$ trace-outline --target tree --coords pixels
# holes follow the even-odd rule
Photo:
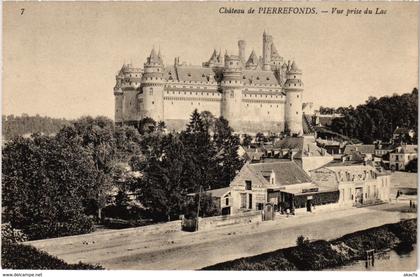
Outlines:
[[[212,113],[208,111],[204,111],[200,113],[200,115],[205,126],[206,129],[213,133],[215,126],[214,126],[216,119]]]
[[[259,131],[256,135],[256,140],[258,143],[262,143],[266,141],[266,138],[264,134],[260,132]]]
[[[101,218],[101,210],[106,204],[107,193],[110,189],[113,183],[112,173],[113,167],[113,163],[115,156],[115,151],[114,126],[113,121],[105,117],[98,117],[94,118],[87,116],[89,117],[83,117],[73,122],[73,126],[63,128],[57,135],[57,139],[64,143],[69,139],[76,139],[81,145],[90,155],[94,163],[96,169],[94,178],[96,179],[94,193],[85,199],[85,203],[88,208],[87,210],[89,214],[97,214],[98,218]]]
[[[211,188],[214,181],[214,173],[216,169],[215,153],[215,149],[207,128],[197,110],[194,110],[191,116],[190,122],[188,124],[186,130],[182,132],[180,138],[185,148],[186,161],[188,165],[186,167],[187,171],[185,181],[188,185],[187,186],[190,190],[190,192],[199,192],[200,185],[205,190]]]
[[[202,217],[208,217],[220,215],[221,213],[220,209],[218,208],[211,195],[212,194],[202,193],[198,193],[193,196],[189,199],[188,200],[185,208],[184,215],[188,218],[196,218],[197,216]],[[199,210],[198,207],[199,203],[200,205]],[[199,215],[197,215],[197,212],[199,212]]]
[[[55,138],[38,135],[34,135],[30,138],[24,138],[18,137],[7,143],[3,151],[3,173],[2,177],[3,187],[2,204],[5,209],[3,215],[3,220],[10,222],[12,228],[21,229],[32,239],[37,239],[84,233],[91,231],[93,227],[92,221],[85,215],[86,209],[84,200],[95,194],[95,187],[97,170],[89,152],[79,144],[76,139],[71,139],[65,142]]]
[[[416,157],[415,159],[409,161],[407,165],[405,166],[405,170],[409,172],[413,172],[417,173],[417,169],[418,165],[417,166],[418,161]]]
[[[243,140],[242,142],[242,146],[247,147],[249,147],[251,145],[252,141],[252,136],[248,135],[249,134],[244,134]]]
[[[333,119],[331,126],[331,130],[352,138],[358,139],[365,143],[371,143],[376,140],[388,141],[392,138],[394,130],[397,126],[417,130],[418,124],[418,120],[417,116],[418,110],[418,92],[416,87],[412,92],[400,95],[396,94],[390,97],[386,96],[378,99],[374,97],[369,97],[365,104],[357,106],[356,108],[350,107],[336,109],[344,116]],[[410,139],[405,139],[410,143]]]
[[[179,216],[184,209],[186,202],[186,196],[190,189],[189,187],[190,183],[184,181],[187,176],[185,167],[186,163],[185,149],[179,138],[172,134],[164,136],[161,140],[159,151],[155,151],[153,155],[147,157],[143,171],[144,177],[138,181],[134,191],[137,195],[138,199],[148,211],[150,216],[157,221],[170,220]]]
[[[243,165],[239,158],[238,151],[240,139],[237,135],[233,135],[233,129],[229,126],[229,122],[221,116],[215,122],[214,144],[215,144],[217,156],[216,157],[217,164],[217,168],[215,176],[216,181],[212,188],[217,188],[224,187],[228,186],[235,176],[236,176],[237,172]]]

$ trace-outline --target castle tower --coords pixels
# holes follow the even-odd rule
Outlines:
[[[304,87],[301,80],[302,72],[297,66],[294,60],[286,74],[286,81],[284,87],[286,94],[285,121],[286,119],[286,130],[289,130],[291,134],[299,135],[303,135],[302,124],[302,95]]]
[[[265,71],[271,70],[271,60],[272,46],[273,40],[271,35],[267,35],[265,31],[264,30],[263,37],[263,70],[267,70]]]
[[[229,55],[225,54],[225,67],[223,73],[223,79],[221,82],[221,87],[223,91],[223,97],[222,102],[221,115],[230,122],[230,125],[234,128],[238,126],[241,115],[241,106],[243,85],[241,75],[242,77],[242,66],[241,61],[239,56]]]
[[[150,55],[147,59],[146,63],[144,63],[144,72],[142,78],[142,94],[139,95],[139,102],[142,103],[141,108],[141,118],[150,117],[157,121],[164,121],[164,107],[163,102],[164,86],[166,81],[163,78],[163,71],[164,67],[162,58],[159,51],[158,56],[153,48]]]
[[[245,54],[246,42],[244,40],[240,40],[238,41],[239,57],[242,63],[242,65],[245,65]]]
[[[122,84],[123,76],[121,70],[116,77],[116,84],[114,88],[115,106],[115,121],[117,124],[121,124],[125,121],[123,116],[124,112],[123,108],[124,104],[124,97],[122,88]]]

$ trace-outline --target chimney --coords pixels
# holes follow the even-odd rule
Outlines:
[[[245,54],[246,42],[244,40],[240,40],[238,41],[239,57],[240,59],[243,64],[244,66],[245,64]]]

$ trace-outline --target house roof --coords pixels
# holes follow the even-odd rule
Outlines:
[[[275,148],[284,149],[292,149],[298,151],[294,156],[295,158],[299,158],[307,156],[331,156],[321,148],[317,146],[315,142],[315,138],[311,136],[305,136],[301,137],[288,137],[276,142],[274,145]]]
[[[413,154],[417,153],[418,148],[417,145],[403,145],[401,146],[396,148],[396,152],[398,153]]]
[[[309,175],[307,175],[305,171],[294,162],[292,161],[285,160],[277,162],[269,163],[247,164],[252,171],[261,176],[268,182],[268,179],[273,171],[275,175],[275,185],[281,186],[285,185],[289,185],[303,183],[307,183],[311,182]]]
[[[225,187],[217,189],[216,189],[205,191],[206,194],[211,194],[211,196],[216,197],[222,197],[229,192],[230,192],[231,188],[229,187]]]
[[[411,131],[413,131],[409,129],[404,127],[397,127],[395,131],[394,130],[394,134],[407,134]]]
[[[374,154],[375,150],[375,145],[371,144],[357,144],[355,145],[346,145],[344,152],[344,154],[349,154],[352,152],[357,151],[362,153],[363,154]]]

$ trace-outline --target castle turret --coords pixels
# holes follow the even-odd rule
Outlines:
[[[246,42],[243,40],[239,40],[238,43],[239,57],[241,61],[243,66],[245,65],[245,54]]]
[[[267,70],[265,71],[271,70],[271,60],[272,46],[273,40],[271,35],[266,34],[266,33],[264,30],[263,37],[263,70]]]
[[[163,101],[164,87],[166,80],[163,79],[163,60],[159,52],[158,56],[153,48],[151,53],[144,65],[144,72],[142,78],[142,94],[139,94],[139,100],[141,111],[141,118],[148,117],[152,118],[156,121],[164,121],[164,108]]]
[[[302,135],[302,95],[304,87],[301,80],[302,72],[297,66],[294,60],[286,74],[286,81],[284,87],[286,94],[286,105],[285,112],[286,126],[286,130],[289,130],[291,134]]]
[[[115,106],[115,120],[116,124],[122,124],[124,121],[123,113],[124,115],[123,105],[124,99],[122,87],[123,77],[122,71],[121,71],[117,74],[116,79],[116,84],[114,88]]]
[[[243,90],[242,75],[242,64],[239,56],[229,55],[225,54],[225,67],[223,73],[223,79],[221,83],[221,87],[223,91],[222,107],[221,111],[221,115],[230,122],[231,126],[235,127],[238,125],[241,114],[242,88]]]

